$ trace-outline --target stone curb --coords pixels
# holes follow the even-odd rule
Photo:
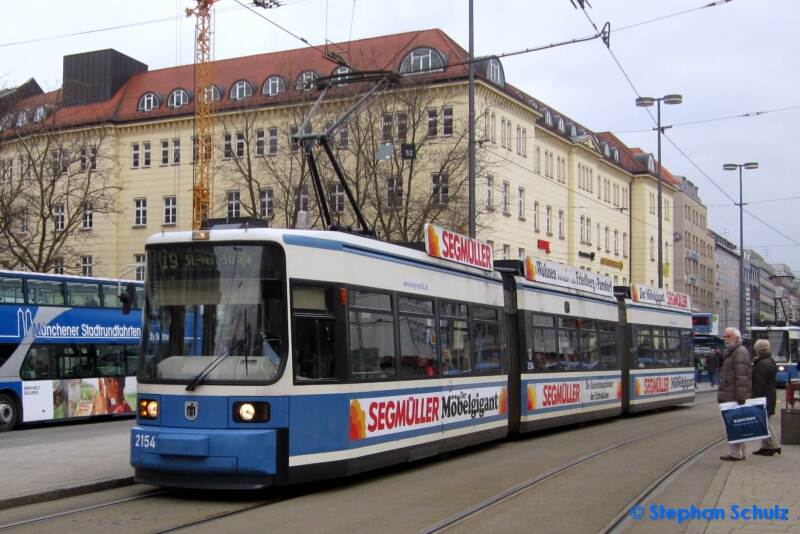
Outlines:
[[[107,480],[68,488],[56,489],[34,494],[4,499],[0,499],[0,511],[22,506],[52,501],[70,497],[103,491],[134,485],[134,476]]]

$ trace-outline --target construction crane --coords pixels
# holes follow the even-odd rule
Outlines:
[[[196,8],[186,8],[187,17],[194,15],[196,19],[195,97],[195,131],[193,153],[195,158],[193,189],[193,230],[198,230],[209,217],[212,206],[213,190],[213,122],[214,90],[211,77],[211,16],[210,9],[216,0],[196,0],[197,4]]]

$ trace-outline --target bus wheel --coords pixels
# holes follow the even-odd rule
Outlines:
[[[17,419],[17,407],[15,401],[9,396],[5,394],[0,394],[0,432],[10,431],[15,426]]]

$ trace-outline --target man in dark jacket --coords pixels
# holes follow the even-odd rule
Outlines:
[[[719,354],[717,348],[712,348],[710,353],[706,360],[706,368],[709,378],[711,387],[714,387],[717,383],[717,376],[719,365]]]
[[[776,403],[776,381],[777,367],[771,354],[769,341],[760,338],[753,346],[756,357],[752,370],[752,398],[766,397],[767,423],[770,437],[761,441],[761,448],[752,453],[756,455],[769,456],[781,453],[769,420],[775,413]]]
[[[741,333],[736,328],[727,328],[724,334],[724,340],[726,347],[726,352],[720,369],[720,373],[717,398],[719,403],[724,403],[736,401],[740,405],[744,405],[746,400],[751,397],[752,382],[751,377],[751,360],[747,349],[742,346]],[[740,461],[745,459],[745,442],[733,444],[729,444],[730,453],[719,458],[725,461]]]

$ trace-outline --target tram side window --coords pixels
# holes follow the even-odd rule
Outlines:
[[[598,350],[601,370],[614,370],[618,369],[617,341],[616,338],[616,326],[612,323],[599,323],[599,331]]]
[[[32,305],[50,305],[63,306],[65,302],[63,286],[62,282],[57,281],[39,280],[30,279],[27,281],[28,297],[28,303]]]
[[[693,366],[693,332],[689,330],[678,331],[680,338],[681,347],[680,349],[681,359],[680,366],[686,367],[689,366]]]
[[[558,318],[558,325],[559,353],[559,369],[575,371],[581,370],[580,355],[579,334],[578,329],[580,320],[571,318]]]
[[[656,367],[670,367],[669,353],[666,335],[666,330],[662,328],[652,328],[653,348],[654,346],[653,354]]]
[[[667,365],[670,367],[678,367],[682,365],[681,340],[678,330],[670,329],[666,331],[667,335],[666,342],[666,355]]]
[[[506,363],[502,361],[503,349],[503,342],[498,320],[498,313],[497,309],[486,308],[475,306],[473,312],[473,335],[474,353],[476,357],[475,364],[475,373],[480,374],[499,374]]]
[[[85,307],[100,307],[100,288],[99,284],[85,283],[67,282],[67,301],[70,306]]]
[[[644,326],[635,326],[636,332],[634,350],[634,356],[632,359],[632,368],[652,368],[656,367],[656,360],[654,354],[654,349],[653,340],[650,327]]]
[[[398,300],[399,320],[399,331],[401,370],[401,377],[436,376],[440,374],[437,356],[434,350],[437,342],[433,300],[414,298],[400,296]]]
[[[23,283],[21,278],[4,277],[0,277],[0,302],[4,303],[21,304],[25,303],[25,296],[23,292]]]
[[[351,379],[357,381],[393,378],[397,376],[396,363],[394,325],[390,295],[367,291],[349,290],[348,294]]]
[[[471,372],[472,367],[470,357],[470,338],[467,305],[441,301],[439,305],[440,318],[439,323],[442,369],[442,373],[446,375],[466,374]]]
[[[589,320],[578,320],[580,344],[580,360],[582,369],[587,370],[597,370],[599,367],[599,358],[597,328],[596,322]]]
[[[333,288],[297,285],[292,285],[292,294],[294,329],[294,359],[297,378],[301,380],[322,380],[335,378],[335,319],[333,315]]]
[[[532,342],[533,360],[523,364],[523,368],[529,371],[534,369],[538,371],[556,371],[558,367],[557,358],[556,329],[555,328],[554,317],[535,314],[531,314],[532,334]]]

